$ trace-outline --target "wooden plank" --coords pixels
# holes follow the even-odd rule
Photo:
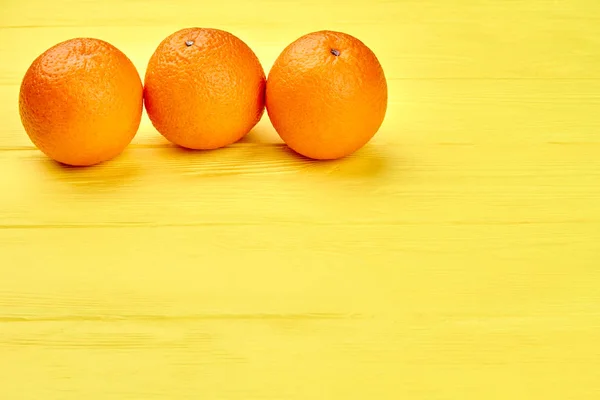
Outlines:
[[[302,225],[369,224],[473,224],[482,223],[515,224],[559,222],[599,223],[600,219],[600,201],[598,145],[540,144],[514,146],[484,145],[412,145],[402,150],[374,145],[351,158],[329,163],[307,161],[292,154],[282,145],[264,146],[245,143],[225,149],[207,153],[184,152],[173,147],[133,148],[114,161],[91,169],[64,168],[34,150],[0,152],[0,170],[13,172],[1,176],[0,181],[7,190],[0,198],[0,224],[6,228],[50,225],[81,226],[151,226],[273,223]]]
[[[388,71],[389,78],[443,79],[454,78],[560,78],[599,79],[600,9],[594,0],[557,1],[553,0],[515,1],[492,0],[448,2],[441,0],[382,1],[370,2],[363,0],[346,1],[342,7],[338,3],[307,0],[294,2],[293,13],[289,2],[267,1],[247,3],[229,0],[219,6],[205,7],[196,13],[198,2],[191,0],[179,1],[176,6],[168,0],[154,1],[148,5],[135,1],[118,3],[118,17],[114,7],[103,2],[63,0],[60,7],[37,1],[33,4],[8,1],[0,18],[0,59],[12,61],[0,64],[0,83],[14,83],[21,79],[24,70],[38,54],[59,41],[78,36],[92,36],[107,40],[123,50],[143,72],[150,56],[160,41],[175,30],[190,26],[210,26],[229,30],[244,39],[256,52],[267,70],[285,46],[303,34],[322,29],[341,30],[355,35],[372,47]]]
[[[413,80],[389,79],[390,100],[385,121],[372,142],[388,146],[387,152],[400,154],[411,144],[497,144],[516,147],[522,144],[539,144],[557,143],[600,144],[600,115],[596,112],[600,106],[600,80],[579,80],[575,79],[553,80],[505,80],[501,79],[483,80]],[[0,85],[0,101],[7,106],[0,110],[0,120],[4,121],[0,134],[0,149],[34,149],[22,126],[18,111],[18,85]],[[132,147],[164,146],[167,142],[156,132],[145,113],[139,131],[132,143]],[[261,144],[278,144],[282,143],[265,115],[246,141]]]
[[[0,229],[2,252],[0,291],[0,355],[3,368],[3,393],[25,399],[46,398],[191,398],[202,392],[205,397],[230,399],[379,397],[450,398],[463,395],[496,398],[543,396],[548,399],[591,398],[599,389],[600,349],[597,342],[600,314],[598,290],[598,230],[584,224],[545,223],[541,224],[424,225],[280,226],[276,224],[150,228],[24,229]],[[494,386],[500,380],[507,384]]]

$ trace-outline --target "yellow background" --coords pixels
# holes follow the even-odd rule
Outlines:
[[[10,400],[73,399],[557,399],[600,399],[600,2],[596,0],[411,0],[281,1],[1,0],[0,29],[0,398]],[[370,144],[353,156],[336,162],[309,162],[287,151],[265,117],[242,142],[215,152],[184,152],[167,144],[144,117],[138,136],[122,157],[89,169],[64,168],[49,160],[32,146],[20,124],[17,102],[20,80],[34,58],[54,43],[81,35],[105,39],[129,55],[143,77],[147,60],[163,37],[190,25],[230,30],[253,48],[268,71],[279,52],[298,36],[319,29],[341,30],[359,37],[378,55],[389,81],[389,107],[384,125]]]

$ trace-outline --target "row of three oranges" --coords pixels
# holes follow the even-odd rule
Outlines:
[[[234,143],[248,133],[262,117],[265,107],[275,129],[288,146],[302,155],[316,159],[335,159],[351,154],[369,141],[382,125],[387,106],[387,85],[383,70],[374,53],[357,38],[340,32],[320,31],[305,35],[286,47],[274,64],[267,79],[257,56],[241,39],[220,29],[188,28],[174,33],[161,42],[149,61],[143,86],[138,72],[127,56],[107,42],[88,38],[71,39],[47,50],[32,63],[22,81],[19,101],[21,121],[32,142],[50,158],[68,165],[92,165],[115,157],[130,143],[138,130],[144,104],[153,126],[172,143],[191,149],[214,149]]]

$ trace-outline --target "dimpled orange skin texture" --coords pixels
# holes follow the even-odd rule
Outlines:
[[[191,149],[215,149],[234,143],[243,137],[258,123],[264,112],[265,73],[256,55],[243,41],[230,33],[218,29],[202,28],[187,28],[174,33],[161,42],[149,62],[145,78],[144,99],[147,112],[155,128],[168,140],[180,146]]]
[[[56,161],[73,166],[88,166],[108,160],[120,154],[131,141],[138,130],[143,110],[143,88],[140,76],[132,62],[119,50],[107,42],[91,38],[76,38],[58,44],[45,51],[31,64],[22,81],[19,99],[20,116],[24,127],[32,142],[45,154]]]
[[[337,159],[351,154],[366,144],[379,129],[384,119],[387,107],[387,85],[383,70],[374,53],[358,39],[347,34],[330,31],[319,31],[303,36],[285,48],[275,62],[268,76],[266,94],[266,106],[269,117],[277,132],[291,149],[307,157],[315,159]]]

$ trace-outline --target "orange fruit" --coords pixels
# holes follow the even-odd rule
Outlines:
[[[243,41],[232,34],[218,29],[202,28],[189,28],[175,32],[160,43],[149,62],[145,76],[144,95],[145,106],[152,124],[169,141],[183,147],[193,149],[215,149],[234,143],[243,137],[258,123],[264,112],[265,73],[256,55]]]
[[[26,72],[20,88],[19,107],[21,119],[26,132],[35,146],[52,159],[65,164],[77,166],[91,165],[116,157],[130,143],[138,130],[143,109],[143,89],[141,79],[133,63],[119,50],[109,43],[94,38],[76,38],[55,45],[36,58]]]
[[[276,60],[267,78],[266,105],[268,115],[275,129],[287,145],[296,152],[314,159],[336,159],[351,154],[366,144],[380,128],[385,116],[387,105],[387,85],[383,70],[376,56],[366,45],[356,38],[347,34],[333,31],[318,31],[301,37],[286,47]]]

